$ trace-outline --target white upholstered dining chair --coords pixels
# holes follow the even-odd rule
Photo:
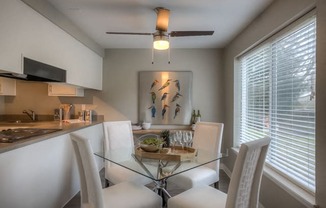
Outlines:
[[[104,152],[110,151],[115,149],[124,148],[123,156],[124,157],[120,159],[127,159],[131,157],[132,152],[134,148],[134,141],[131,124],[131,121],[109,121],[103,122],[104,136],[105,134],[104,143]],[[125,168],[115,164],[111,163],[106,160],[105,163],[105,172],[106,186],[108,186],[110,182],[116,184],[127,181],[131,181],[140,184],[144,185],[148,184],[152,182],[152,180],[146,177]]]
[[[208,164],[185,172],[171,177],[167,180],[169,185],[171,182],[184,189],[189,189],[201,185],[209,185],[213,184],[218,188],[219,174],[219,165],[220,163],[218,159],[217,161]],[[224,125],[223,123],[203,122],[198,122],[195,127],[192,147],[201,149],[206,151],[217,156],[220,152],[223,133],[223,129]]]
[[[72,142],[78,167],[80,177],[81,195],[81,208],[107,208],[111,207],[128,208],[160,208],[162,205],[162,198],[156,194],[145,186],[136,184],[132,182],[125,182],[103,189],[102,189],[98,170],[96,165],[92,148],[88,139],[72,134],[70,135]]]
[[[199,208],[197,207],[206,208],[257,208],[259,200],[259,193],[263,168],[270,140],[269,138],[264,138],[242,144],[233,169],[229,186],[228,193],[226,194],[210,186],[201,186],[193,188],[173,197],[168,200],[168,207],[171,208]]]

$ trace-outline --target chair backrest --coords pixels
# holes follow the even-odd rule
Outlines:
[[[80,177],[81,195],[81,207],[99,208],[103,208],[104,206],[103,202],[102,189],[100,180],[99,175],[93,153],[92,148],[88,139],[78,136],[74,134],[70,134],[70,138],[71,138],[74,150],[79,172]]]
[[[206,151],[212,154],[217,155],[220,153],[221,147],[221,140],[222,142],[224,124],[223,123],[203,122],[197,122],[195,127],[193,141],[193,146],[194,148],[198,148]],[[207,166],[217,171],[219,170],[219,160],[215,161],[217,162],[207,164],[206,166]]]
[[[111,150],[117,149],[124,148],[125,152],[124,152],[126,156],[130,157],[134,147],[134,142],[131,124],[131,121],[110,121],[106,122],[103,122],[104,136],[105,134],[104,145],[104,151],[107,152]],[[122,158],[120,159],[124,159],[126,158]]]
[[[263,169],[264,164],[267,152],[271,139],[266,137],[267,138],[260,139],[242,144],[233,169],[227,197],[226,208],[254,208],[258,207],[259,193],[261,180]]]

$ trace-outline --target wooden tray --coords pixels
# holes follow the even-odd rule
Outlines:
[[[196,155],[196,149],[189,147],[184,147],[182,150],[182,147],[176,146],[177,147],[173,147],[173,151],[171,148],[164,148],[160,150],[157,152],[147,152],[138,147],[135,150],[135,155],[141,158],[155,159],[159,160],[172,161],[184,161],[193,159]]]

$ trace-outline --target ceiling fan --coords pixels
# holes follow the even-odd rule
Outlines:
[[[152,35],[153,37],[153,45],[154,49],[161,50],[165,50],[169,48],[169,37],[177,37],[198,36],[204,36],[213,35],[214,31],[174,31],[168,32],[167,33],[169,20],[170,10],[162,7],[158,7],[153,10],[157,13],[156,30],[154,33],[145,33],[123,32],[105,32],[108,34],[129,35]]]

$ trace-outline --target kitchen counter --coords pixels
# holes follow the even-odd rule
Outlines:
[[[78,130],[95,125],[103,122],[102,121],[84,122],[75,123],[71,123],[56,121],[41,121],[39,122],[20,123],[4,122],[0,122],[0,130],[2,129],[17,128],[35,128],[58,129],[62,129],[62,130],[47,134],[28,138],[27,139],[23,139],[12,143],[0,143],[0,153],[2,153],[19,148],[36,143],[42,141],[58,136],[62,135]]]
[[[82,123],[63,123],[52,121],[54,122],[35,122],[26,124],[28,128],[61,128],[62,130],[47,135],[33,137],[13,143],[1,144],[0,147],[0,197],[1,207],[16,207],[33,208],[38,207],[55,208],[62,207],[75,195],[80,191],[79,176],[72,143],[70,137],[70,132],[79,136],[87,138],[94,152],[100,152],[103,148],[103,141],[104,135],[102,122]],[[103,159],[94,156],[98,170],[103,169]],[[6,124],[0,123],[0,128],[10,126]],[[26,125],[24,123],[15,126]]]

